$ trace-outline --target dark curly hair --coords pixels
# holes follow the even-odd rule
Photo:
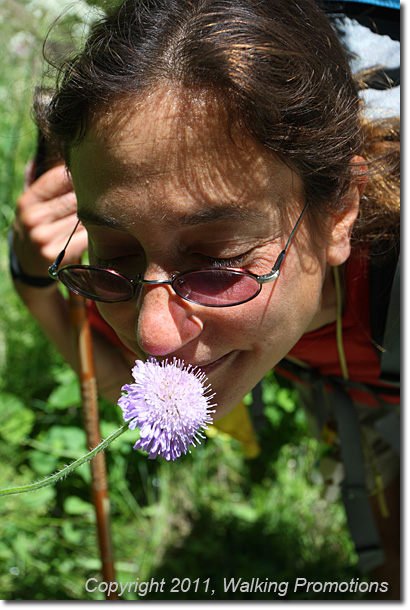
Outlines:
[[[354,170],[351,160],[354,155],[363,155],[369,165],[369,183],[354,234],[356,241],[379,240],[381,236],[394,237],[398,231],[398,128],[395,121],[370,127],[362,118],[358,82],[352,76],[346,54],[329,20],[313,0],[127,0],[113,8],[92,30],[82,50],[59,67],[55,90],[46,111],[37,105],[37,119],[42,130],[50,137],[59,141],[67,161],[70,148],[81,141],[94,114],[111,109],[113,101],[141,96],[164,81],[214,90],[229,110],[230,120],[274,152],[301,176],[316,226],[325,215],[339,211]]]

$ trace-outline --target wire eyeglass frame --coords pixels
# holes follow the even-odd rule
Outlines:
[[[170,285],[178,296],[184,300],[207,307],[230,307],[245,303],[255,298],[261,291],[262,285],[276,280],[279,276],[281,267],[294,234],[297,229],[308,206],[307,201],[283,249],[278,256],[270,272],[262,275],[258,275],[250,271],[241,268],[227,267],[208,267],[188,270],[180,273],[174,273],[169,280],[145,280],[139,272],[133,279],[111,269],[79,264],[70,264],[59,269],[70,241],[81,220],[79,220],[76,224],[64,247],[47,271],[52,279],[61,281],[70,290],[88,299],[101,302],[112,303],[128,301],[138,294],[144,285]],[[214,297],[210,294],[198,293],[205,298],[201,301],[196,298],[188,298],[192,291],[188,292],[189,286],[188,280],[190,276],[200,282],[200,275],[213,279],[216,288],[216,280],[227,282],[229,278],[232,282],[243,280],[242,286],[246,285],[246,281],[250,285],[248,279],[253,281],[256,290],[251,289],[248,295],[232,302],[225,302],[219,297]],[[123,282],[124,288],[124,294],[119,298],[105,298],[89,292],[73,280],[76,271],[80,273],[84,272],[100,274],[100,280],[104,276],[115,282]],[[218,304],[211,299],[219,300]],[[103,293],[104,289],[101,285],[100,289]]]

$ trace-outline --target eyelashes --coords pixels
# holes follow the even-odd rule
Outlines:
[[[246,255],[245,254],[232,258],[208,258],[210,268],[211,267],[221,268],[226,267],[241,267],[245,259]]]
[[[242,267],[245,263],[246,260],[251,253],[253,249],[246,252],[231,258],[218,258],[206,257],[209,262],[209,266],[214,267]]]
[[[128,275],[134,275],[138,273],[143,273],[145,266],[145,258],[140,256],[131,256],[133,255],[114,257],[107,259],[94,255],[92,258],[92,265],[105,269],[109,269]]]
[[[251,254],[252,250],[246,252],[232,257],[219,258],[208,256],[199,252],[191,255],[192,259],[192,263],[188,263],[186,254],[184,258],[188,265],[192,267],[213,267],[217,268],[232,267],[241,267],[245,264],[248,257]],[[130,267],[134,268],[138,267],[140,272],[145,265],[145,257],[140,254],[120,256],[116,257],[106,258],[99,256],[94,253],[92,264],[99,267],[118,270]],[[197,260],[196,264],[193,259]]]

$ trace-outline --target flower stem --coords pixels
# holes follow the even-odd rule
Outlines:
[[[128,423],[126,423],[104,440],[87,454],[68,465],[58,472],[36,483],[0,490],[0,497],[6,495],[22,493],[37,490],[41,488],[52,484],[64,478],[81,465],[91,460],[96,455],[107,447],[112,442],[128,429]]]

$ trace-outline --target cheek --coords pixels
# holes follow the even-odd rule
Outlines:
[[[266,285],[255,299],[245,304],[235,307],[217,310],[213,310],[204,326],[204,340],[210,347],[221,346],[221,352],[228,349],[237,350],[243,350],[257,357],[268,349],[274,343],[281,342],[280,335],[286,333],[286,325],[284,319],[284,313],[278,303],[275,292],[270,286]]]
[[[96,302],[97,308],[100,314],[107,324],[120,336],[132,336],[131,330],[135,329],[135,310],[133,311],[126,302],[109,304]]]
[[[284,271],[273,285],[265,284],[260,294],[252,301],[237,308],[233,308],[220,322],[219,327],[220,336],[229,337],[243,344],[245,341],[255,352],[255,356],[266,354],[269,350],[273,350],[272,354],[274,358],[277,351],[282,358],[298,340],[306,330],[319,307],[323,278],[322,271],[318,265],[314,273],[305,273],[293,271],[288,266],[288,272]]]
[[[292,348],[307,330],[317,313],[320,306],[324,274],[322,266],[314,263],[309,271],[302,269],[297,269],[293,274],[291,269],[284,271],[278,282],[276,289],[273,293],[269,304],[266,309],[266,317],[270,322],[269,327],[265,333],[274,332],[277,341],[280,341],[285,354]]]

